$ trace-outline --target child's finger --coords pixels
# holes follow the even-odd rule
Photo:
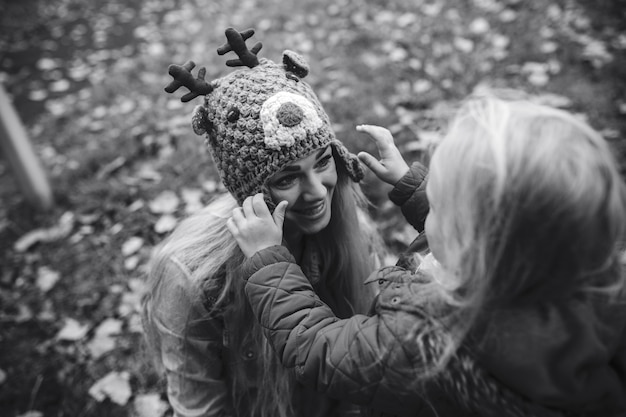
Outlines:
[[[238,208],[233,209],[231,219],[234,225],[238,228],[240,224],[245,221],[245,216],[241,207],[236,207]]]
[[[386,147],[389,145],[394,143],[393,136],[389,130],[383,127],[374,125],[360,125],[356,127],[356,131],[361,131],[366,133],[373,138],[379,147]]]
[[[276,207],[272,216],[275,224],[282,230],[283,225],[284,223],[285,215],[288,203],[287,201],[281,201]]]
[[[255,215],[255,213],[252,202],[253,196],[249,196],[243,201],[242,205],[243,215],[247,218]]]
[[[358,153],[358,157],[360,161],[376,174],[381,173],[385,169],[383,165],[374,157],[370,154],[363,151]]]
[[[237,237],[239,234],[239,230],[235,223],[235,222],[232,217],[228,219],[226,223],[227,228],[229,231],[233,236],[233,237]]]
[[[271,214],[266,204],[262,193],[258,193],[252,197],[251,202],[252,208],[258,217],[271,217]]]

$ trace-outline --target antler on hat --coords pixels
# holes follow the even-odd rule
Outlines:
[[[241,33],[232,28],[228,28],[225,32],[228,42],[217,49],[218,55],[223,55],[233,50],[240,58],[236,60],[228,60],[225,65],[232,67],[241,66],[245,66],[252,68],[258,65],[259,61],[256,55],[262,48],[261,42],[256,43],[251,50],[248,50],[245,41],[255,33],[254,29],[249,29]]]

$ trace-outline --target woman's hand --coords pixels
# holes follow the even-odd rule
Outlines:
[[[409,170],[409,166],[405,161],[397,147],[395,146],[393,137],[391,133],[388,129],[379,126],[369,125],[358,125],[355,130],[367,133],[375,142],[381,159],[377,159],[367,152],[360,152],[358,155],[359,159],[381,180],[391,185],[395,185]]]
[[[252,257],[255,253],[263,249],[282,244],[283,226],[287,202],[283,201],[278,204],[272,215],[264,200],[262,192],[253,196],[247,197],[244,201],[241,207],[234,209],[231,217],[227,223],[227,227],[237,242],[245,256],[248,258]]]

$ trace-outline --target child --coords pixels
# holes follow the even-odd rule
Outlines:
[[[433,406],[433,415],[552,415],[619,416],[626,414],[626,292],[621,260],[626,228],[626,191],[612,155],[603,139],[586,124],[565,112],[525,102],[507,102],[492,98],[473,98],[464,105],[432,156],[426,188],[422,180],[426,171],[418,165],[407,168],[387,131],[376,127],[361,127],[378,143],[381,161],[362,153],[359,158],[382,179],[396,185],[390,196],[416,224],[424,219],[424,210],[419,210],[420,193],[425,187],[430,208],[424,226],[434,261],[413,271],[383,269],[378,276],[383,286],[374,317],[356,316],[341,321],[313,294],[287,250],[280,245],[282,206],[271,216],[259,198],[252,199],[252,210],[232,220],[229,227],[246,255],[247,294],[254,311],[285,367],[295,367],[298,380],[328,394],[405,415],[419,415],[425,403]],[[478,378],[473,377],[470,368],[479,372]]]

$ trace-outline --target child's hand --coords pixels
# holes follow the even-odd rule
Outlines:
[[[244,201],[241,207],[234,209],[232,216],[227,223],[227,227],[237,242],[245,256],[248,258],[252,257],[257,251],[282,243],[283,226],[287,202],[283,201],[278,204],[272,215],[263,198],[263,194],[260,193],[253,196],[247,197]]]
[[[381,159],[377,159],[365,151],[358,154],[359,159],[380,179],[389,184],[394,185],[409,171],[409,167],[395,145],[393,137],[388,129],[379,126],[369,125],[358,125],[355,130],[364,132],[374,139]]]

